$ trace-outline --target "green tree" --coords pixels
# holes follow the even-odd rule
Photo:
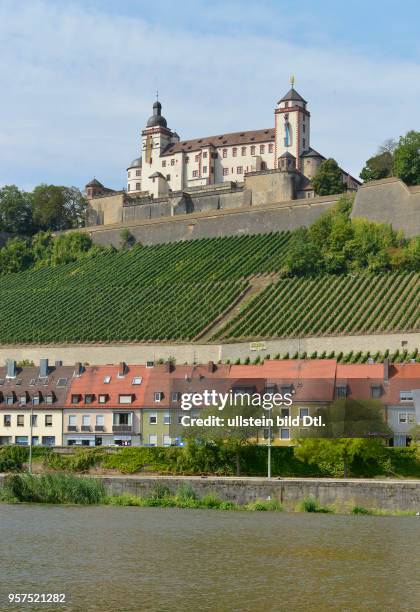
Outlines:
[[[72,233],[63,234],[54,239],[51,255],[51,265],[55,266],[72,262],[82,258],[89,254],[92,255],[92,239],[87,233],[81,232],[70,232]]]
[[[0,189],[0,230],[7,232],[19,234],[31,234],[33,230],[32,219],[32,199],[31,194],[20,190],[16,185],[7,185]]]
[[[408,185],[415,185],[420,184],[420,132],[419,132],[413,130],[408,132],[405,136],[400,137],[399,143],[394,153],[394,170],[396,175],[400,178]]]
[[[132,233],[127,229],[129,228],[125,228],[121,230],[120,235],[120,245],[121,249],[128,249],[132,247],[136,242],[136,240]]]
[[[285,258],[282,270],[285,274],[301,276],[312,275],[319,273],[322,268],[322,259],[316,245],[310,240],[308,228],[300,228],[294,232],[289,244],[287,254]]]
[[[321,163],[311,182],[317,195],[323,196],[341,193],[346,190],[346,184],[343,182],[342,173],[337,163],[334,159],[330,158]]]
[[[80,227],[84,225],[84,223],[87,207],[87,201],[78,188],[41,184],[34,189],[33,194],[33,216],[34,222],[39,229],[56,231]]]
[[[27,240],[17,237],[9,240],[4,247],[0,249],[0,274],[2,275],[12,273],[20,272],[29,268],[33,265],[33,255],[30,245]]]
[[[368,159],[364,167],[360,173],[360,178],[365,182],[376,180],[392,176],[393,172],[393,164],[394,162],[392,153],[387,150]]]

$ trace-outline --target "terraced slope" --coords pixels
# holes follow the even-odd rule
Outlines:
[[[418,330],[420,326],[420,275],[416,273],[408,274],[390,274],[363,276],[331,276],[314,279],[295,278],[282,280],[269,286],[241,312],[217,333],[217,338],[230,338],[234,339],[309,336],[342,335]]]
[[[287,232],[274,234],[199,240],[146,247],[136,246],[131,251],[108,252],[72,264],[15,274],[0,278],[0,344],[83,342],[190,341],[206,330],[206,340],[217,334],[217,338],[287,337],[292,336],[367,333],[418,330],[420,326],[419,274],[390,274],[355,277],[322,277],[315,279],[290,278],[271,283],[257,295],[240,310],[232,308],[230,315],[225,315],[234,304],[240,304],[240,297],[255,276],[262,275],[267,278],[281,269],[290,236]],[[226,326],[219,325],[224,314]]]
[[[6,276],[0,279],[0,343],[46,343],[104,341],[190,340],[228,308],[246,288],[250,275],[275,271],[281,267],[289,238],[288,232],[276,234],[208,239],[147,247],[136,246],[130,251],[107,253],[76,263]]]

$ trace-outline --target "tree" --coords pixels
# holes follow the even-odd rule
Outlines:
[[[413,130],[408,132],[405,136],[400,137],[399,143],[394,153],[394,170],[396,175],[400,178],[408,185],[415,185],[420,184],[420,133]]]
[[[226,405],[222,412],[216,407],[212,407],[204,409],[200,412],[200,418],[217,417],[223,419],[223,424],[216,425],[211,425],[204,427],[190,427],[186,432],[186,436],[195,441],[200,441],[207,444],[212,443],[220,445],[226,450],[234,454],[236,466],[236,474],[239,476],[241,472],[241,460],[244,447],[250,444],[257,438],[259,429],[255,426],[251,424],[245,426],[237,425],[233,422],[236,416],[240,415],[245,419],[258,418],[262,417],[261,411],[266,415],[265,411],[257,408],[251,405]]]
[[[7,185],[0,189],[0,230],[11,233],[24,234],[28,235],[32,233],[33,228],[32,223],[32,199],[31,194],[22,191],[15,185]]]
[[[321,270],[322,264],[322,257],[315,244],[310,240],[307,228],[298,228],[293,234],[289,244],[287,254],[284,261],[283,270],[284,274],[297,275],[312,275],[316,274]]]
[[[376,180],[392,176],[393,172],[393,166],[394,162],[392,153],[389,151],[384,151],[368,159],[359,176],[365,182]]]
[[[42,230],[49,230],[56,231],[80,227],[84,224],[87,207],[87,201],[79,189],[73,187],[69,187],[41,184],[34,189],[33,194],[33,216],[35,224]]]
[[[321,163],[311,182],[317,195],[323,196],[341,193],[346,190],[346,184],[343,182],[342,173],[337,163],[334,159],[330,158]]]
[[[136,239],[128,229],[129,228],[125,228],[121,230],[120,235],[120,245],[121,249],[128,249],[135,245]]]
[[[20,272],[27,269],[33,265],[33,256],[31,248],[27,240],[20,238],[14,238],[9,240],[4,247],[0,249],[0,274],[2,275],[12,273]]]

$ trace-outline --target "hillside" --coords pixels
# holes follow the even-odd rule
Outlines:
[[[316,278],[283,278],[273,283],[284,262],[291,234],[286,233],[198,240],[146,247],[138,246],[126,251],[100,253],[95,257],[56,267],[48,267],[0,277],[0,344],[26,343],[172,341],[193,340],[207,330],[206,337],[212,337],[212,328],[219,338],[239,338],[358,333],[419,329],[419,277],[417,273],[352,276],[323,276]],[[254,295],[249,281],[259,275],[265,275],[266,282],[261,284],[261,290]]]

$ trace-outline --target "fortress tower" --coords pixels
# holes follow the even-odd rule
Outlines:
[[[308,102],[294,89],[294,78],[291,76],[291,88],[279,101],[275,110],[275,167],[279,167],[279,159],[286,153],[291,154],[296,160],[296,168],[302,172],[303,164],[301,158],[302,154],[310,149],[310,114],[306,107]]]

